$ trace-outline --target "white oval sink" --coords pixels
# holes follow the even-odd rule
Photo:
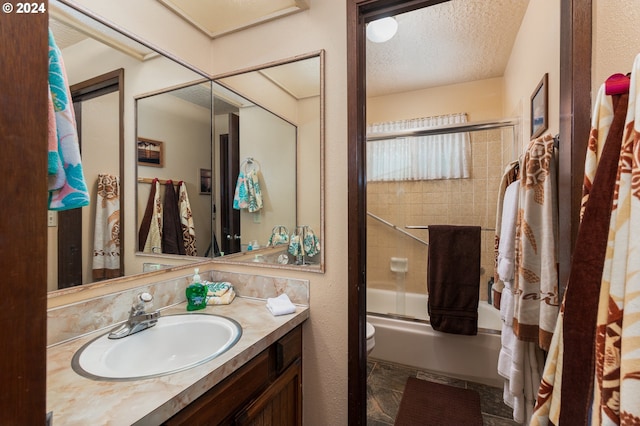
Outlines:
[[[134,380],[162,376],[191,368],[213,359],[225,352],[237,343],[242,333],[241,326],[234,320],[216,315],[197,313],[161,316],[155,326],[120,339],[109,339],[107,333],[87,343],[76,352],[72,360],[72,367],[78,374],[96,380]]]

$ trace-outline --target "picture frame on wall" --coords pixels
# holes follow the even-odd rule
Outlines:
[[[212,195],[212,169],[199,169],[199,174],[200,194],[205,195]]]
[[[534,91],[531,97],[531,139],[539,137],[548,127],[548,73],[545,73],[540,82]]]
[[[143,166],[164,167],[164,146],[163,142],[155,140],[139,137],[137,140],[137,164]]]

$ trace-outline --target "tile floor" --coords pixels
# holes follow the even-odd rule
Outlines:
[[[432,381],[476,390],[480,393],[483,419],[484,426],[511,426],[519,424],[512,420],[512,410],[502,402],[502,389],[449,377],[443,376],[409,367],[371,358],[367,361],[367,426],[386,426],[393,425],[405,384],[406,380],[410,376]]]

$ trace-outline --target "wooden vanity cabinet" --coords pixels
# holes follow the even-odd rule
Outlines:
[[[263,425],[285,426],[302,424],[302,376],[301,372],[302,356],[302,328],[298,326],[262,352],[220,383],[206,392],[192,403],[163,424],[170,426],[177,425]]]

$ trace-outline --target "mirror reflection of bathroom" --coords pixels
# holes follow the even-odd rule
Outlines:
[[[295,266],[318,272],[322,271],[324,263],[321,243],[324,227],[322,217],[323,202],[322,179],[323,122],[322,91],[323,50],[268,65],[214,78],[214,133],[213,137],[215,197],[214,202],[216,208],[215,233],[220,236],[220,246],[224,256],[215,257],[217,262],[249,263],[255,265],[278,267]],[[259,185],[260,205],[253,205],[251,191],[241,191],[240,183],[255,179]]]
[[[49,23],[55,44],[59,48],[71,93],[77,127],[83,173],[89,204],[78,208],[50,204],[48,215],[48,290],[53,291],[143,272],[143,260],[136,258],[133,248],[136,239],[134,229],[133,203],[125,202],[134,198],[134,191],[124,193],[131,175],[123,172],[128,165],[125,160],[125,140],[133,142],[133,128],[123,111],[134,111],[132,93],[142,93],[204,78],[200,74],[162,55],[70,5],[57,0],[51,0],[49,4]]]
[[[501,2],[453,0],[391,17],[397,24],[396,33],[387,41],[371,41],[369,23],[366,46],[367,136],[366,150],[367,162],[367,335],[376,339],[370,357],[411,366],[472,377],[475,381],[503,387],[495,368],[500,347],[500,312],[492,306],[491,288],[494,271],[494,243],[499,189],[505,168],[522,154],[530,137],[530,97],[544,75],[548,74],[549,93],[547,131],[554,135],[558,132],[559,48],[559,4],[522,0]],[[491,352],[477,356],[487,362],[474,366],[434,365],[427,354],[420,350],[396,351],[396,347],[413,347],[411,333],[404,335],[398,330],[424,327],[417,332],[432,333],[427,312],[429,287],[428,262],[449,262],[462,269],[467,260],[429,251],[430,235],[438,230],[439,225],[481,228],[470,237],[476,250],[470,260],[481,267],[472,275],[479,292],[468,297],[478,300],[478,346],[467,349]],[[543,39],[535,28],[541,18],[551,28]],[[409,320],[395,328],[393,321]],[[455,348],[453,353],[438,358],[455,358]]]

